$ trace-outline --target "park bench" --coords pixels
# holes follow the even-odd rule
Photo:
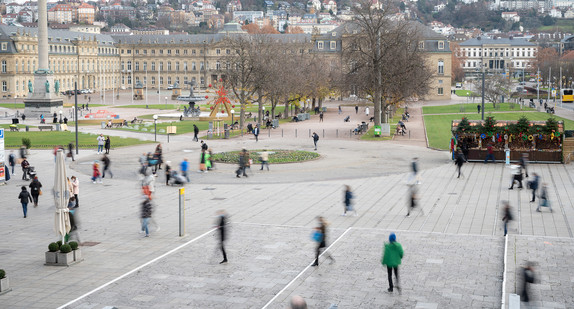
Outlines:
[[[53,131],[53,126],[49,125],[42,125],[38,126],[38,129],[41,131],[45,130],[44,129],[48,130],[49,129],[51,131]]]
[[[112,127],[114,127],[118,128],[123,127],[124,123],[124,120],[122,119],[118,119],[116,120],[112,120]]]

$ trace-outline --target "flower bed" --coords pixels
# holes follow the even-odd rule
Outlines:
[[[273,149],[268,150],[269,156],[269,164],[302,162],[316,159],[320,157],[318,153],[306,151],[287,150]],[[240,151],[233,151],[231,152],[226,152],[218,153],[214,154],[212,158],[215,162],[222,163],[237,163],[239,159],[239,155]],[[260,154],[258,154],[264,150],[253,150],[249,151],[251,159],[255,162],[259,162],[259,158]]]

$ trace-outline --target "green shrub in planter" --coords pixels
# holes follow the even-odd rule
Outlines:
[[[64,245],[60,246],[60,252],[64,253],[68,253],[72,251],[72,250],[71,246],[67,244],[62,244]]]
[[[22,138],[22,145],[26,146],[26,149],[30,149],[31,147],[31,140],[28,138]]]
[[[74,241],[68,243],[70,246],[72,250],[77,250],[78,248],[78,243]]]
[[[0,279],[6,278],[5,277],[6,273],[5,272],[3,269],[0,269]]]
[[[57,252],[59,249],[60,247],[57,242],[53,242],[49,244],[48,248],[50,252]]]
[[[62,241],[57,241],[58,246],[61,247],[62,245]]]

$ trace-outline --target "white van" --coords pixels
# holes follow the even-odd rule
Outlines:
[[[455,87],[458,89],[462,88],[462,83],[458,82],[459,83],[456,83]]]

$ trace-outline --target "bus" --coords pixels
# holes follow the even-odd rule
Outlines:
[[[563,103],[570,103],[574,102],[574,90],[572,89],[562,89],[561,92],[561,99]]]

